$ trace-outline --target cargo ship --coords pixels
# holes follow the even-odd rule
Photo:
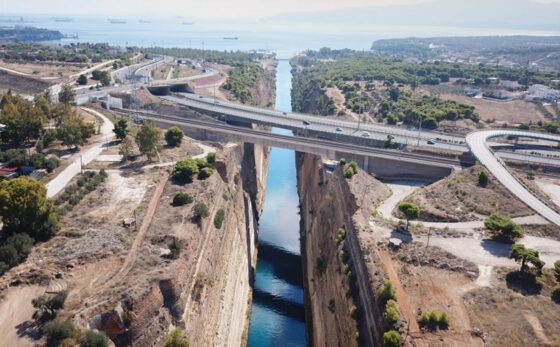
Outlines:
[[[127,22],[123,20],[117,19],[108,19],[108,21],[112,24],[126,24]]]

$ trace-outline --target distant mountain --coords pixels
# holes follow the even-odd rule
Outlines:
[[[322,11],[311,13],[296,13],[269,18],[273,21],[281,21],[335,23],[347,22],[353,24],[379,24],[449,26],[488,28],[526,29],[560,31],[560,3],[539,3],[528,0],[438,0],[431,2],[413,5],[374,6],[362,8]]]

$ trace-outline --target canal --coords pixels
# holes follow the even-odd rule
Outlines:
[[[248,347],[291,346],[307,346],[306,335],[302,265],[301,261],[299,231],[299,199],[297,191],[297,182],[294,151],[272,147],[270,156],[264,208],[259,227],[259,247],[248,341]],[[291,112],[291,75],[289,61],[279,61],[276,79],[276,110]],[[275,128],[272,132],[291,135],[290,131]]]

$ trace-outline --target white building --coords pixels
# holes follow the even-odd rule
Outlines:
[[[535,84],[529,88],[527,94],[526,99],[529,100],[539,99],[554,102],[560,100],[560,90],[555,89],[539,84]]]

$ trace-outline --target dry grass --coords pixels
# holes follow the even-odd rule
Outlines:
[[[11,63],[4,61],[0,61],[0,66],[23,73],[32,75],[38,78],[64,78],[81,71],[88,66],[85,64],[53,63]]]
[[[486,216],[494,212],[499,212],[514,217],[518,217],[532,215],[533,213],[525,204],[516,198],[504,187],[492,177],[490,177],[487,187],[479,187],[478,182],[478,176],[482,168],[477,166],[469,169],[454,173],[450,176],[418,191],[407,199],[419,205],[421,212],[420,220],[429,221],[454,222],[461,221],[479,220],[481,215]]]

